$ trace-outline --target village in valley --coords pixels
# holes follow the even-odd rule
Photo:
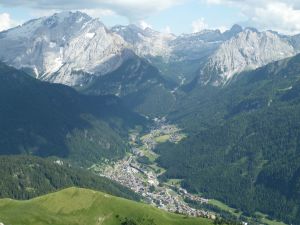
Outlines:
[[[118,182],[144,197],[145,201],[148,203],[165,210],[191,216],[200,217],[215,218],[215,214],[204,210],[195,209],[189,206],[184,200],[187,199],[201,203],[208,203],[208,199],[203,198],[197,195],[191,194],[180,186],[180,180],[170,180],[167,182],[160,182],[158,178],[165,170],[157,165],[155,161],[159,156],[153,151],[158,144],[168,141],[176,144],[186,137],[185,135],[177,126],[168,124],[165,119],[154,119],[155,124],[151,129],[149,133],[140,137],[139,132],[133,130],[130,136],[130,141],[131,151],[125,158],[117,162],[98,165],[94,165],[91,169],[99,175],[102,176],[107,177]]]

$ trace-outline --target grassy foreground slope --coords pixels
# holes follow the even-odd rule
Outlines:
[[[61,225],[73,225],[77,224],[84,225],[116,225],[120,224],[159,225],[208,225],[213,223],[210,220],[201,218],[189,218],[179,215],[168,213],[145,204],[139,203],[108,195],[103,193],[85,189],[74,188],[65,189],[65,190],[26,201],[18,201],[7,199],[0,200],[0,222],[5,224],[24,225],[38,225],[42,224]]]

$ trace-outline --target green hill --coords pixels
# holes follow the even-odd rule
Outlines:
[[[0,221],[6,225],[47,225],[122,225],[185,225],[207,225],[212,224],[211,220],[199,218],[189,218],[179,215],[168,213],[147,205],[115,197],[102,193],[85,189],[69,188],[62,191],[26,201],[17,201],[8,199],[0,200]]]

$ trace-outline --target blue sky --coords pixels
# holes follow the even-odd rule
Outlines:
[[[296,0],[225,0],[87,0],[83,1],[79,0],[0,0],[0,31],[24,22],[33,18],[50,15],[55,12],[70,10],[78,10],[86,12],[94,17],[99,17],[108,26],[119,24],[137,23],[144,27],[149,26],[156,30],[175,33],[175,34],[197,32],[203,29],[219,29],[223,30],[230,27],[236,23],[246,26],[253,26],[262,30],[271,29],[290,34],[295,33],[300,33],[300,1]]]

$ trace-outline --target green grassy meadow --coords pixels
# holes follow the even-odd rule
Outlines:
[[[0,200],[0,223],[7,225],[42,225],[46,224],[53,225],[117,225],[121,224],[156,225],[210,225],[213,221],[202,218],[190,218],[180,215],[169,213],[158,209],[148,205],[108,195],[103,193],[85,189],[73,188],[69,188],[61,191],[33,199],[24,201],[19,201],[8,199]]]

